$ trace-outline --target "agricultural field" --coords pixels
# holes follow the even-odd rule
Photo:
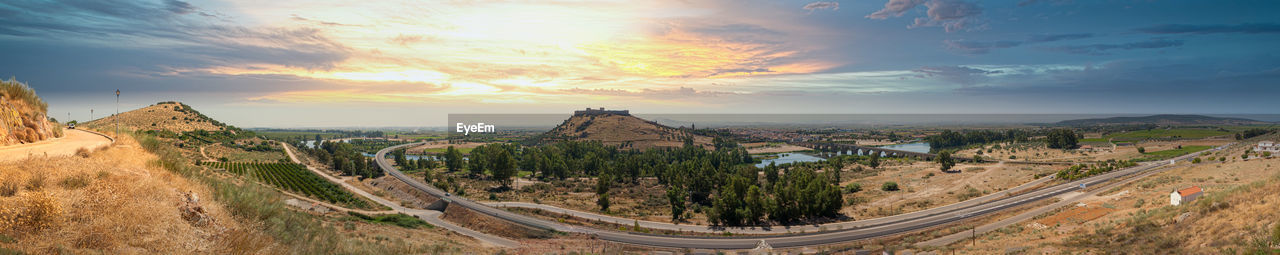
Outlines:
[[[1125,141],[1135,141],[1149,139],[1171,138],[1182,139],[1199,139],[1216,136],[1231,135],[1231,132],[1213,129],[1154,129],[1152,130],[1144,130],[1110,134],[1106,135],[1103,140],[1109,139],[1114,142]]]
[[[1183,146],[1179,149],[1174,149],[1158,151],[1143,153],[1143,157],[1135,160],[1138,161],[1151,161],[1168,159],[1211,148],[1212,146],[1189,145],[1187,146]]]
[[[292,163],[254,163],[232,162],[202,162],[201,164],[209,167],[223,169],[234,174],[252,176],[258,180],[292,192],[332,203],[364,209],[372,207],[365,201],[357,198],[352,194],[344,190],[339,186],[324,179],[307,170],[304,165]]]

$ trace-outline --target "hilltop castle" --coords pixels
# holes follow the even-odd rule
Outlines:
[[[574,112],[574,116],[583,116],[606,115],[615,115],[630,116],[629,110],[606,110],[602,107],[596,109],[587,108],[584,110],[578,110]]]

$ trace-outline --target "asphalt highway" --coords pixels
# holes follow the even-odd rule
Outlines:
[[[460,206],[501,219],[535,228],[565,232],[593,234],[604,240],[643,246],[702,249],[749,249],[757,247],[762,240],[775,248],[785,248],[824,245],[905,233],[926,228],[953,223],[989,214],[1010,208],[1051,198],[1062,194],[1105,183],[1112,180],[1172,164],[1177,161],[1184,161],[1201,153],[1197,152],[1165,161],[1143,163],[1137,166],[1030,191],[1011,196],[1006,193],[998,196],[989,195],[981,198],[903,215],[866,220],[849,228],[829,229],[825,231],[766,236],[722,237],[702,237],[638,234],[571,226],[517,214],[459,197],[449,196],[444,192],[400,172],[386,160],[385,154],[393,150],[419,144],[419,142],[389,147],[379,151],[376,155],[376,162],[387,173],[423,191],[451,202],[450,206]]]

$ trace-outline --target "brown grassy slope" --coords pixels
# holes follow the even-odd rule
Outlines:
[[[678,147],[683,146],[684,137],[692,136],[696,145],[708,147],[712,144],[712,138],[693,134],[683,130],[662,125],[633,116],[606,114],[601,115],[573,116],[547,133],[548,137],[555,137],[573,140],[587,140],[600,141],[607,145],[617,145],[625,149],[645,149],[655,147]]]
[[[127,130],[164,130],[179,133],[188,131],[201,130],[216,131],[225,129],[225,126],[205,116],[185,105],[177,102],[162,102],[150,106],[121,113],[118,116],[120,128]],[[86,123],[84,126],[106,130],[114,129],[117,116],[113,115]]]
[[[0,128],[0,145],[7,145],[29,143],[62,136],[61,127],[47,120],[47,104],[36,95],[34,90],[23,83],[11,78],[6,81],[0,81],[0,121],[4,128]]]
[[[121,137],[116,146],[82,151],[73,156],[38,158],[0,164],[0,234],[14,239],[12,243],[0,243],[0,247],[32,253],[59,253],[63,251],[74,253],[175,253],[272,252],[272,241],[254,226],[243,225],[231,216],[223,206],[213,201],[208,187],[179,176],[155,164],[157,157],[141,149],[137,143],[128,137]],[[208,223],[201,224],[183,218],[181,207],[185,206],[183,193],[194,193]]]
[[[981,236],[977,248],[971,248],[967,242],[953,243],[952,248],[962,249],[960,253],[975,253],[979,254],[1000,253],[1011,247],[1026,247],[1028,253],[1084,253],[1143,254],[1152,252],[1172,254],[1207,254],[1255,251],[1261,247],[1254,242],[1273,238],[1274,251],[1261,251],[1265,254],[1280,252],[1280,209],[1280,163],[1280,158],[1241,160],[1239,155],[1260,140],[1275,140],[1280,136],[1270,135],[1241,142],[1221,152],[1213,152],[1201,158],[1227,157],[1227,161],[1208,160],[1200,164],[1179,163],[1180,166],[1117,188],[1103,196],[1085,199],[1081,202],[1113,208],[1117,211],[1090,221],[1071,221],[1039,230],[1029,226],[1030,221]],[[1204,196],[1186,205],[1169,206],[1169,192],[1195,185],[1204,189]],[[1178,220],[1186,212],[1186,219]]]

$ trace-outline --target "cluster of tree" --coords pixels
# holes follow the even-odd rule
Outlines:
[[[224,143],[224,145],[231,148],[235,148],[247,151],[272,152],[278,152],[281,150],[276,147],[271,145],[269,141],[263,141],[259,143],[254,143],[252,140],[244,144],[230,143]]]
[[[350,139],[347,143],[351,144],[357,152],[373,154],[382,149],[393,146],[407,143],[409,142],[377,138],[375,139]]]
[[[1062,180],[1066,180],[1071,181],[1112,171],[1116,169],[1131,167],[1136,166],[1136,163],[1131,161],[1119,161],[1112,159],[1107,161],[1098,163],[1093,165],[1078,164],[1060,171],[1056,173],[1055,178]]]
[[[1068,149],[1076,147],[1078,144],[1078,137],[1071,129],[1055,129],[1046,134],[1046,141],[1047,147],[1057,149]]]
[[[1274,129],[1252,128],[1239,133],[1235,134],[1235,140],[1242,140],[1251,138],[1269,133],[1275,131]]]
[[[621,183],[638,183],[641,177],[655,177],[666,189],[666,197],[670,203],[673,220],[678,221],[686,215],[685,211],[691,203],[708,208],[705,213],[716,224],[735,225],[760,222],[771,219],[782,223],[809,218],[836,216],[843,203],[837,170],[818,173],[818,169],[837,169],[854,160],[836,159],[821,164],[780,167],[773,165],[764,168],[765,178],[758,177],[761,169],[752,165],[755,161],[745,149],[726,140],[721,140],[715,151],[692,145],[692,139],[685,139],[685,146],[678,148],[653,148],[646,150],[624,150],[595,141],[565,141],[539,146],[524,147],[513,144],[490,144],[475,148],[464,161],[460,152],[450,147],[442,157],[446,168],[452,171],[459,171],[465,167],[474,178],[486,174],[506,185],[517,170],[532,171],[535,177],[546,180],[579,177],[596,177],[597,205],[606,212],[610,206],[609,191],[611,186]],[[872,158],[865,156],[842,156],[864,159]]]
[[[322,164],[328,165],[333,169],[347,175],[358,176],[364,178],[375,178],[383,176],[384,172],[377,165],[373,159],[365,156],[356,150],[352,144],[339,141],[334,142],[323,142],[314,148],[310,148],[301,142],[295,145],[296,148],[314,157]]]
[[[736,225],[747,224],[758,224],[768,219],[784,223],[807,218],[836,216],[843,205],[842,191],[832,174],[820,174],[815,169],[805,167],[784,169],[784,174],[780,175],[776,181],[761,181],[758,177],[758,168],[749,165],[733,167],[735,171],[726,177],[715,195],[712,207],[708,210],[707,215],[712,224]],[[828,173],[836,172],[828,169]]]
[[[494,180],[498,181],[503,187],[509,187],[513,180],[511,179],[518,173],[517,166],[517,159],[515,155],[517,150],[517,145],[505,143],[493,143],[479,146],[473,149],[469,155],[467,162],[468,173],[474,177],[487,176]],[[459,152],[454,151],[455,154]]]
[[[420,170],[424,169],[428,170],[436,167],[436,161],[431,158],[432,157],[422,156],[415,160],[408,158],[405,149],[391,151],[393,161],[402,169],[407,170]]]
[[[1002,131],[987,130],[965,131],[963,133],[950,130],[944,130],[938,134],[927,136],[924,140],[929,143],[932,151],[936,151],[944,149],[965,147],[970,145],[1006,141],[1023,142],[1028,140],[1034,133],[1029,131],[1014,129]]]

